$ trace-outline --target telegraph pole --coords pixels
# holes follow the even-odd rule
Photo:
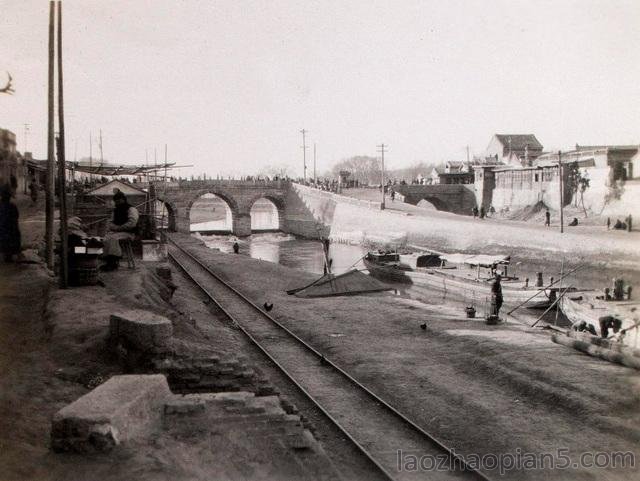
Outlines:
[[[559,182],[560,204],[560,232],[562,233],[564,232],[563,217],[563,202],[564,198],[563,187],[563,171],[561,157],[562,154],[561,151],[558,151],[558,170]]]
[[[66,184],[66,167],[65,144],[64,112],[63,91],[62,37],[62,24],[61,1],[58,0],[57,4],[58,10],[58,33],[57,37],[58,43],[58,118],[59,125],[58,154],[59,212],[61,245],[60,262],[60,287],[64,289],[68,288],[68,254]]]
[[[89,179],[91,183],[93,181],[92,164],[92,133],[90,130],[89,141],[90,139],[89,145],[90,149],[89,150]]]
[[[24,185],[24,189],[23,193],[27,195],[28,185],[28,168],[26,160],[24,158],[23,167]],[[24,123],[24,142],[23,153],[27,153],[28,149],[27,145],[28,133],[30,129],[30,123]]]
[[[314,148],[313,167],[313,174],[314,184],[318,183],[317,182],[316,173],[316,144],[314,141]]]
[[[381,154],[381,181],[382,191],[381,210],[385,210],[385,182],[384,159],[384,155],[387,150],[388,146],[383,143],[378,146],[378,150]]]
[[[307,150],[306,141],[306,134],[308,131],[303,128],[300,132],[302,133],[303,141],[303,147],[302,145],[303,153],[303,178],[304,182],[302,183],[306,183],[306,169],[307,171],[306,162],[306,148]]]
[[[54,175],[55,170],[54,133],[54,30],[55,5],[54,1],[50,1],[49,29],[48,86],[48,139],[46,189],[46,223],[45,227],[46,257],[47,267],[52,270],[54,266],[54,195],[55,188]]]

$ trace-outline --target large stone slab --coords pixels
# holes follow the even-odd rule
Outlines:
[[[171,321],[165,317],[143,310],[127,310],[112,314],[110,318],[110,335],[112,340],[117,341],[124,341],[128,348],[132,348],[144,352],[161,352],[167,350],[170,345],[173,333],[173,327]]]
[[[78,452],[107,451],[121,442],[145,437],[161,427],[165,402],[172,395],[164,375],[123,375],[113,377],[106,382],[62,409],[55,414],[52,422],[51,445],[55,451],[74,451]]]

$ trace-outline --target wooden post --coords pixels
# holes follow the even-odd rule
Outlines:
[[[560,231],[562,234],[564,230],[563,219],[563,204],[564,200],[563,185],[563,171],[561,157],[561,151],[558,151],[558,171],[559,181],[560,203]]]
[[[48,141],[47,172],[45,188],[46,198],[46,222],[45,231],[46,253],[46,261],[48,269],[53,269],[54,265],[54,195],[55,188],[54,179],[55,164],[54,139],[54,22],[55,10],[54,1],[50,1],[49,32],[48,85]]]
[[[61,1],[58,0],[57,4],[58,8],[58,74],[58,115],[59,129],[58,152],[59,211],[61,244],[60,263],[60,287],[64,289],[68,287],[68,249],[67,214],[66,177],[65,136],[64,119],[63,84],[62,51],[62,24]]]

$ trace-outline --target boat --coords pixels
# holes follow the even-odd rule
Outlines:
[[[446,254],[430,251],[406,253],[371,251],[362,259],[370,275],[382,281],[409,284],[451,293],[463,299],[489,299],[491,295],[491,287],[496,274],[500,273],[504,303],[511,305],[523,303],[530,308],[547,308],[556,300],[558,291],[563,288],[531,285],[528,280],[522,281],[517,277],[509,274],[510,257],[505,255],[492,255]],[[574,287],[568,290],[575,291]]]
[[[620,330],[616,332],[610,331],[608,337],[620,340],[621,344],[638,349],[640,341],[640,301],[622,298],[618,295],[618,299],[612,298],[606,293],[600,293],[596,291],[568,294],[562,297],[559,302],[560,309],[575,328],[584,321],[583,328],[587,327],[599,337],[603,337],[599,319],[606,316],[611,316],[620,320]]]

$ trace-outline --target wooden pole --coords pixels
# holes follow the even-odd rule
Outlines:
[[[45,188],[46,200],[46,222],[45,227],[46,261],[48,269],[53,269],[54,265],[54,195],[55,188],[54,179],[55,166],[54,137],[54,28],[55,6],[54,1],[50,1],[49,32],[48,85],[48,137],[47,172]]]
[[[59,129],[58,152],[59,210],[61,245],[60,259],[60,287],[64,289],[68,288],[68,249],[67,214],[66,177],[65,136],[64,119],[63,84],[62,43],[62,24],[61,1],[58,0],[57,4],[58,8],[58,34],[57,38],[58,42],[57,46],[58,50],[58,117]]]
[[[559,182],[560,204],[560,232],[562,233],[564,232],[563,215],[563,205],[564,201],[563,188],[563,171],[561,157],[562,154],[561,151],[558,151],[558,170]]]
[[[566,287],[562,293],[559,293],[556,299],[537,319],[530,327],[535,327],[540,320],[557,304],[558,304],[571,287],[571,286]]]

